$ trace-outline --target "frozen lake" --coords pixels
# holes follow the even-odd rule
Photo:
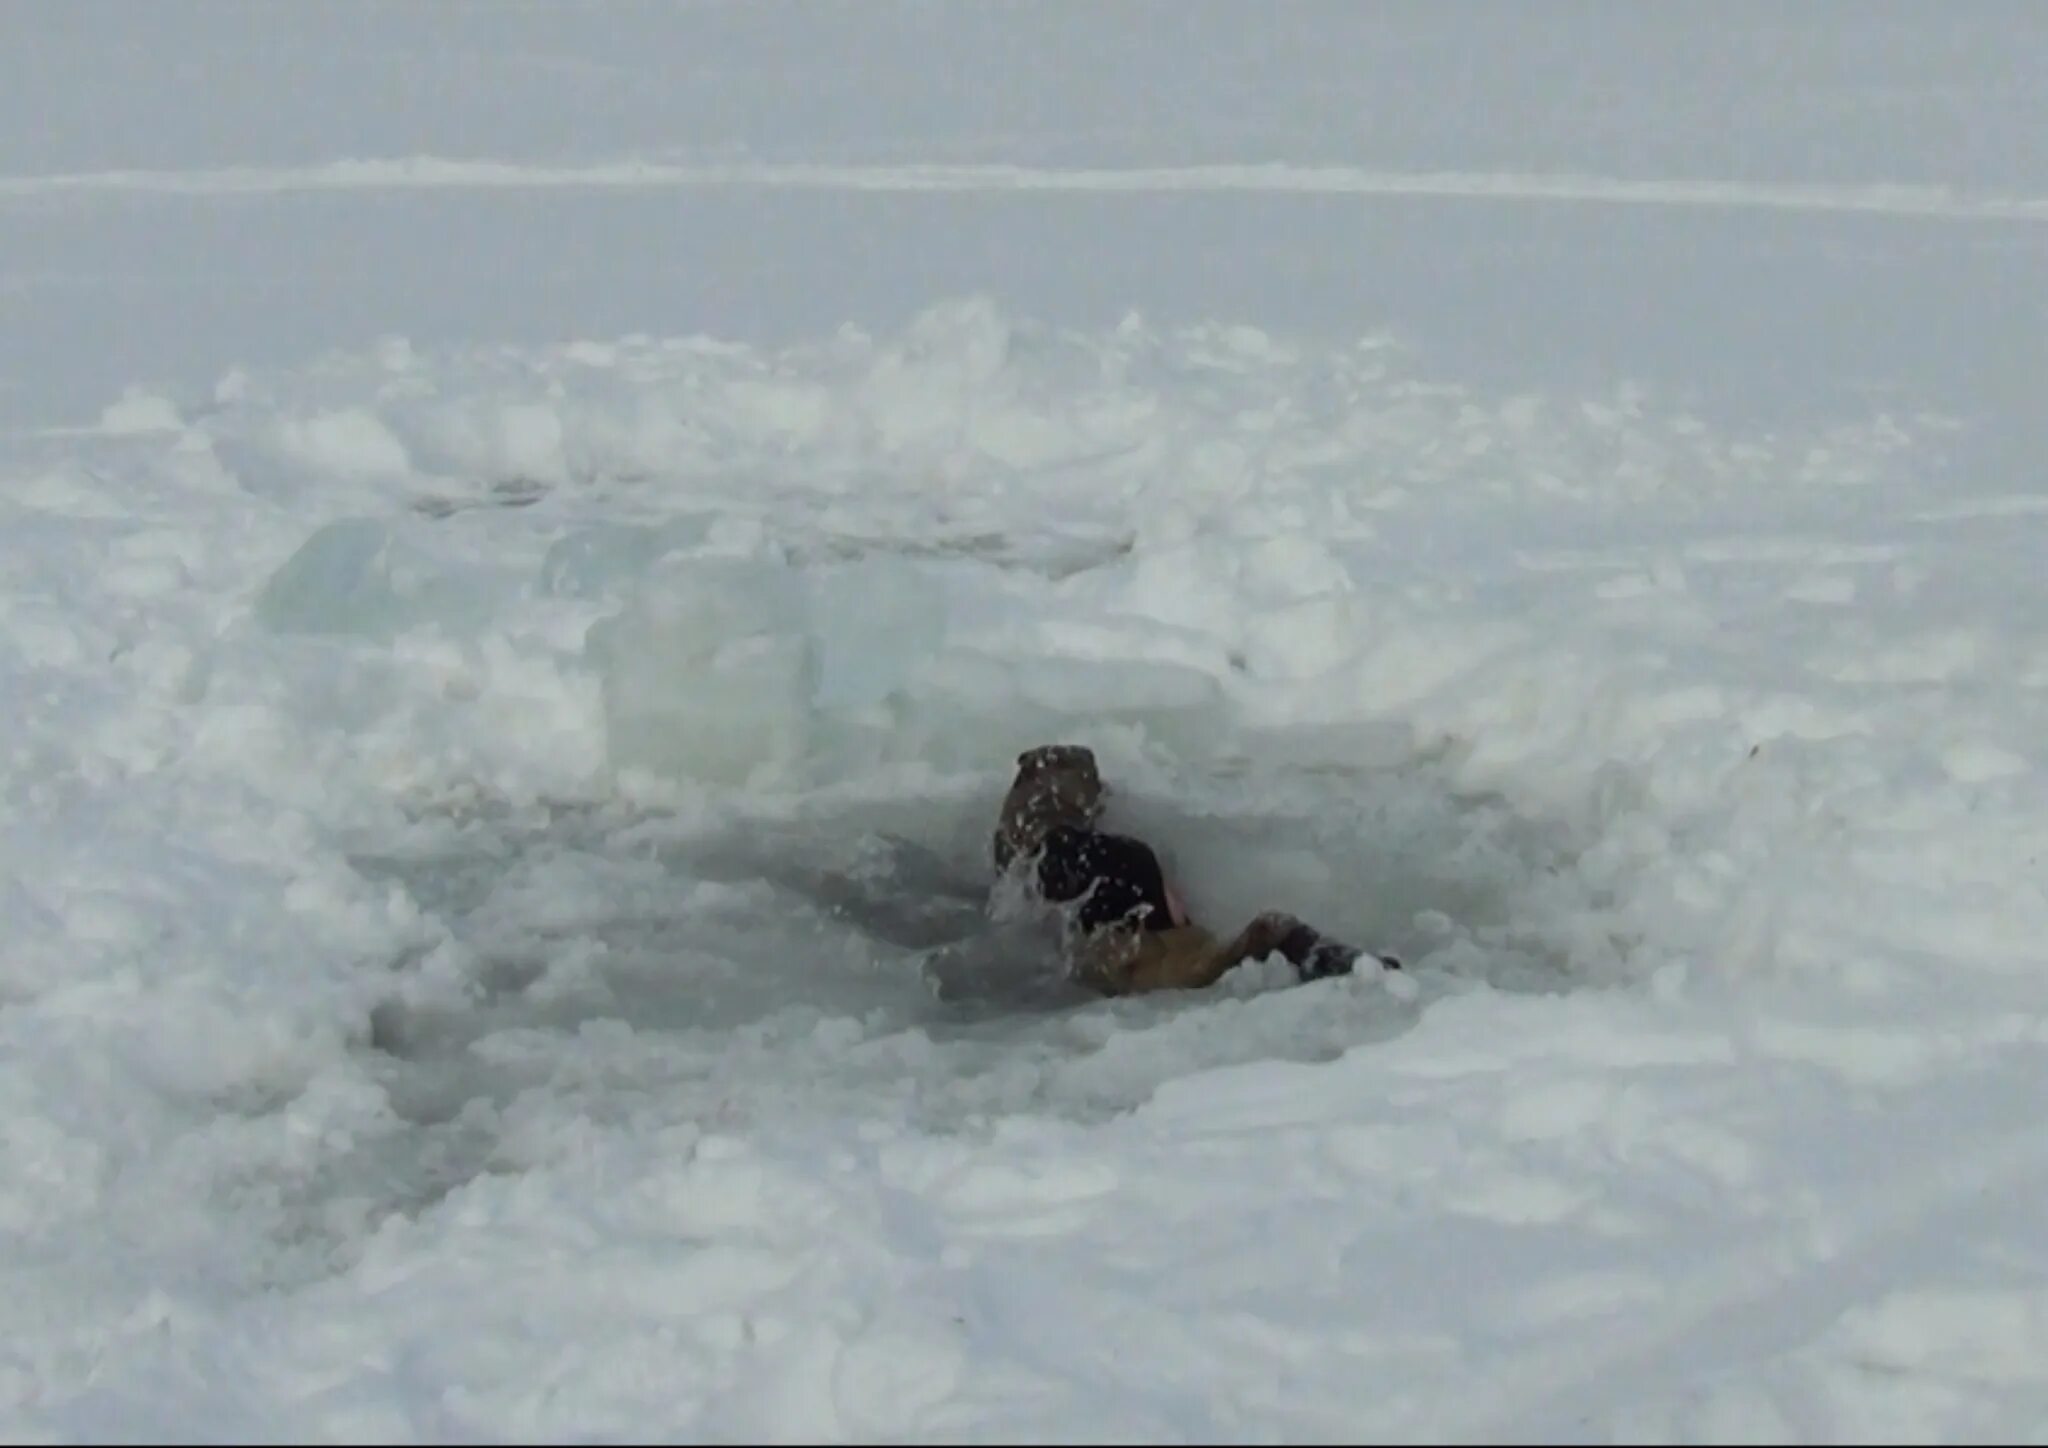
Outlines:
[[[2048,361],[2048,27],[2032,7],[1664,8],[51,4],[0,24],[0,670],[15,724],[0,760],[0,1101],[0,1426],[36,1440],[1012,1440],[1987,1440],[2034,1430],[2048,1404],[2048,1160],[2031,1112],[2048,1073],[2044,388]],[[1112,818],[1158,842],[1198,915],[1224,930],[1275,904],[1407,961],[1403,975],[1296,984],[1280,961],[1248,963],[1211,991],[1099,1002],[1056,979],[1039,935],[988,914],[983,851],[1015,751],[1054,737],[1095,746],[1116,789]]]

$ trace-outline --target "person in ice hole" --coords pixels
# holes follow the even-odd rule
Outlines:
[[[1139,839],[1098,830],[1105,792],[1093,752],[1077,745],[1044,745],[1020,753],[1016,777],[1003,802],[992,843],[996,872],[1021,878],[1027,892],[1063,909],[1069,972],[1078,983],[1106,995],[1208,987],[1242,961],[1281,953],[1305,981],[1349,973],[1364,953],[1329,938],[1286,912],[1262,912],[1229,941],[1221,941],[1191,919],[1152,849]],[[1393,956],[1373,956],[1386,969],[1401,968]]]

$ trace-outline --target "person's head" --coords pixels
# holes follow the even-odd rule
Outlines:
[[[1017,758],[1017,772],[1003,804],[993,844],[997,869],[1006,869],[1014,858],[1035,852],[1049,831],[1059,825],[1083,829],[1092,828],[1101,815],[1106,792],[1092,751],[1083,746],[1056,743],[1025,750]]]

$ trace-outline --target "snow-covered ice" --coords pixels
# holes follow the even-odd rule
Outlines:
[[[2035,1112],[2048,1078],[2048,595],[2044,595],[2048,37],[2029,10],[1554,14],[1181,7],[93,6],[21,5],[0,66],[0,674],[14,724],[0,753],[0,1432],[33,1440],[1969,1440],[2037,1437],[2048,1414],[2048,1147]],[[1054,738],[1096,748],[1121,822],[1161,844],[1198,915],[1226,929],[1272,905],[1404,958],[1406,972],[1298,985],[1273,961],[1198,994],[1098,1002],[1054,979],[1040,939],[987,909],[986,836],[1016,749]]]

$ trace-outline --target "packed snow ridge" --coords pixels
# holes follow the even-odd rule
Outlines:
[[[754,161],[680,161],[640,156],[564,165],[418,155],[346,159],[299,166],[70,172],[44,175],[0,175],[0,201],[135,196],[237,196],[366,191],[747,189],[892,193],[1216,194],[1434,198],[1850,214],[1957,221],[2027,223],[2048,222],[2048,197],[1967,192],[1946,186],[1894,182],[1845,185],[1632,178],[1574,173],[1393,170],[1278,162],[1165,166],[1053,167],[995,163],[898,162],[887,166]]]

